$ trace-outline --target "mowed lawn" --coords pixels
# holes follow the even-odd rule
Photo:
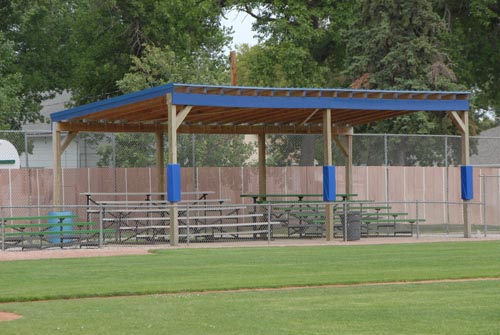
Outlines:
[[[0,310],[23,314],[23,319],[0,323],[0,334],[175,334],[500,334],[500,280],[445,283],[333,287],[234,292],[208,292],[214,290],[230,290],[242,288],[270,288],[335,284],[373,283],[468,278],[500,278],[500,242],[477,242],[347,246],[198,249],[161,250],[152,255],[29,261],[0,262]],[[93,298],[62,300],[60,298],[109,296],[113,298]],[[134,294],[143,295],[114,297]]]

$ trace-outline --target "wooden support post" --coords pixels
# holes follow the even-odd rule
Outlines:
[[[464,111],[460,113],[454,112],[449,112],[447,113],[450,118],[455,125],[459,130],[461,134],[461,161],[462,165],[470,165],[469,146],[469,128],[468,111]],[[463,202],[463,210],[464,232],[464,238],[471,238],[471,224],[469,218],[469,201],[465,200]]]
[[[61,145],[61,133],[59,129],[59,123],[55,121],[52,125],[53,157],[53,201],[54,209],[62,210],[63,201],[62,200],[63,187],[62,186],[62,175],[61,158],[62,154]]]
[[[164,132],[160,129],[155,133],[156,137],[156,166],[158,183],[158,187],[157,191],[161,193],[165,193],[165,170],[164,147]],[[165,195],[161,195],[161,200],[165,200]]]
[[[177,164],[177,118],[176,105],[172,105],[172,98],[171,94],[167,94],[168,116],[168,164]],[[179,241],[178,218],[178,208],[176,203],[172,203],[170,211],[170,246],[177,246]]]
[[[348,194],[352,194],[353,192],[353,180],[352,167],[352,156],[353,148],[352,150],[353,142],[353,136],[351,135],[347,135],[345,136],[346,140],[346,149],[347,153],[346,157],[345,174],[345,193]]]
[[[266,184],[266,152],[265,133],[260,133],[258,136],[258,156],[259,178],[259,194],[266,194],[267,185]],[[261,197],[259,201],[266,201],[265,197]]]
[[[323,127],[324,149],[324,165],[333,165],[332,144],[332,130],[331,123],[332,125],[331,114],[331,109],[326,109],[323,114]],[[326,239],[328,241],[333,241],[334,233],[334,224],[333,205],[330,203],[326,203],[325,208]]]
[[[463,131],[461,135],[462,159],[462,165],[470,165],[469,146],[470,148],[469,141],[469,122],[468,113],[469,112],[465,111],[461,113],[461,119],[463,123],[464,127]],[[464,200],[463,206],[464,228],[464,238],[472,238],[472,229],[469,214],[469,200]]]
[[[352,152],[353,128],[349,128],[351,129],[345,133],[345,144],[341,141],[338,135],[333,136],[334,141],[338,146],[340,148],[341,152],[345,158],[345,194],[353,194],[352,181]]]

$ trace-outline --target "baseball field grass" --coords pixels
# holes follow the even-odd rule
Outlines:
[[[0,262],[0,310],[24,315],[21,319],[0,323],[0,334],[259,334],[500,334],[500,245],[497,241],[479,242],[343,246],[199,249],[174,249],[157,251],[152,255]]]

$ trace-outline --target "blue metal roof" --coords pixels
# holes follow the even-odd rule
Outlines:
[[[305,88],[279,88],[223,86],[180,84],[168,84],[80,106],[51,114],[51,122],[77,122],[81,125],[87,122],[110,124],[137,124],[166,123],[167,106],[166,95],[171,94],[172,104],[180,106],[194,106],[185,120],[185,124],[224,125],[255,125],[272,124],[303,125],[305,120],[310,124],[317,124],[322,122],[320,113],[313,115],[316,110],[332,109],[332,119],[346,125],[353,125],[371,122],[417,111],[469,111],[469,92],[362,90]]]

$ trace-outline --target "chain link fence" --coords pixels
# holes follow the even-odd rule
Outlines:
[[[170,216],[175,207],[161,199],[123,200],[94,200],[86,206],[68,206],[63,210],[48,206],[28,207],[22,206],[0,207],[0,242],[2,250],[11,249],[34,249],[76,247],[102,247],[108,245],[123,246],[146,245],[168,245],[176,234],[180,244],[186,244],[257,241],[269,243],[285,239],[325,239],[327,234],[327,206],[324,202],[306,201],[287,201],[285,196],[272,202],[247,204],[224,203],[223,198],[215,201],[193,197],[175,205],[178,221],[178,228],[174,230]],[[353,200],[336,202],[332,206],[334,240],[354,241],[364,238],[391,237],[395,238],[408,237],[423,238],[435,236],[462,237],[464,232],[464,220],[461,202],[370,202]],[[500,232],[499,225],[481,220],[481,203],[471,203],[469,216],[474,237],[492,236]]]
[[[456,166],[461,164],[461,136],[441,135],[401,135],[379,134],[354,134],[353,139],[353,164],[359,166]],[[111,167],[115,168],[148,167],[155,166],[155,138],[153,134],[80,133],[63,153],[62,166],[70,168]],[[178,162],[184,167],[227,167],[252,166],[257,164],[257,138],[252,135],[203,135],[179,134],[178,139]],[[266,166],[314,166],[323,164],[323,144],[321,135],[267,135],[266,140]],[[0,139],[7,140],[15,146],[21,158],[21,167],[52,168],[52,133],[45,131],[0,131]],[[470,152],[472,164],[500,164],[500,137],[471,137]],[[345,159],[338,147],[334,144],[333,149],[334,164],[341,166],[345,164]]]
[[[461,161],[461,138],[457,136],[403,135],[381,135],[357,134],[353,136],[354,190],[360,199],[393,204],[394,210],[416,214],[410,205],[397,205],[398,201],[417,203],[427,221],[417,223],[422,229],[413,233],[430,234],[434,232],[453,235],[463,233],[458,165]],[[149,134],[92,134],[82,133],[77,136],[63,154],[63,202],[66,207],[85,203],[85,193],[105,192],[131,194],[135,192],[149,193],[158,191],[155,164],[155,137]],[[178,160],[182,167],[182,192],[212,191],[207,199],[228,204],[250,206],[252,200],[240,198],[243,193],[258,193],[257,140],[255,136],[230,135],[183,135],[179,136]],[[21,157],[21,170],[0,169],[0,205],[12,215],[17,215],[13,209],[21,207],[31,215],[42,215],[41,208],[52,204],[52,134],[44,131],[1,131],[0,138],[14,144]],[[267,193],[322,193],[322,184],[323,144],[321,135],[268,135],[266,139]],[[473,211],[473,234],[500,233],[500,178],[491,176],[499,176],[500,151],[500,137],[471,137],[471,162],[479,167],[475,170],[474,184],[476,201],[485,205]],[[334,144],[334,164],[339,166],[337,188],[342,192],[344,185],[344,156]],[[289,227],[271,224],[277,237],[289,235]],[[188,242],[198,234],[185,226],[179,234],[185,234]],[[75,209],[80,218],[89,214],[80,207]],[[106,213],[100,222],[111,222],[110,213]],[[308,232],[305,237],[325,234],[321,229],[315,233]],[[130,196],[124,199],[115,197],[111,200],[131,200]],[[97,221],[97,211],[89,222]],[[109,229],[116,231],[117,226],[114,222]],[[219,219],[231,223],[233,219]],[[142,240],[136,236],[128,240]],[[247,207],[242,212],[248,214]],[[161,221],[161,213],[156,220]]]

